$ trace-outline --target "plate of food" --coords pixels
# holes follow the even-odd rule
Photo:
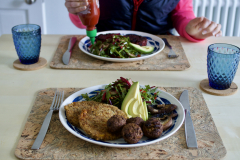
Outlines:
[[[116,62],[128,62],[137,61],[149,58],[159,53],[164,49],[165,45],[164,41],[160,38],[154,35],[142,32],[134,31],[113,30],[113,31],[98,32],[95,40],[95,44],[91,44],[89,37],[84,37],[79,43],[79,47],[81,51],[90,56],[99,59],[107,61]]]
[[[152,87],[149,85],[139,85],[139,82],[133,82],[132,80],[121,77],[121,78],[109,84],[99,85],[86,88],[74,93],[64,100],[59,109],[59,117],[62,124],[68,131],[77,137],[84,140],[95,144],[109,147],[126,148],[143,146],[155,143],[163,140],[173,135],[182,126],[185,116],[182,104],[172,95],[156,87]]]

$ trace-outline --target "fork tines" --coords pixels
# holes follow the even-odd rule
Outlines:
[[[53,101],[52,100],[52,104],[50,108],[50,109],[54,110],[58,110],[63,101],[64,95],[64,91],[60,92],[61,91],[56,90]]]

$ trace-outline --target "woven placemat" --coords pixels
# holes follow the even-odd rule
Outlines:
[[[100,60],[92,57],[86,54],[80,50],[78,44],[81,39],[85,37],[85,35],[69,35],[67,36],[63,36],[60,41],[59,45],[56,51],[50,64],[50,67],[56,69],[65,69],[88,70],[127,70],[131,71],[135,70],[146,71],[179,71],[188,69],[191,66],[187,58],[180,41],[179,37],[170,35],[163,35],[157,36],[161,38],[166,38],[172,46],[174,50],[180,57],[171,59],[167,56],[170,50],[167,46],[158,54],[150,58],[143,60],[132,62],[123,63],[111,62]],[[62,61],[62,57],[68,47],[69,40],[72,36],[76,36],[78,40],[74,46],[70,60],[69,65],[64,65]]]
[[[78,138],[66,130],[60,122],[58,114],[53,114],[47,134],[39,150],[30,150],[36,138],[44,119],[48,112],[56,89],[52,88],[39,91],[22,133],[15,151],[16,157],[23,159],[99,159],[176,159],[209,159],[222,159],[226,154],[226,148],[225,148],[203,97],[201,91],[195,88],[170,87],[160,88],[160,89],[169,93],[179,99],[182,92],[186,89],[189,91],[189,97],[191,108],[191,114],[196,134],[197,142],[199,148],[195,150],[187,149],[185,138],[185,134],[184,125],[172,136],[162,141],[147,146],[132,148],[111,148],[93,144]],[[64,90],[65,94],[65,98],[79,90],[79,88],[65,88],[59,90]]]

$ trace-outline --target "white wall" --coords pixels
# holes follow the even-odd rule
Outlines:
[[[26,3],[25,4],[25,0],[0,0],[0,35],[3,34],[11,34],[11,28],[16,25],[29,23],[36,24],[40,25],[42,29],[42,32],[44,32],[42,17],[42,0],[38,0],[34,3],[30,5]]]
[[[43,0],[43,14],[43,22],[45,27],[45,33],[43,34],[78,34],[86,34],[86,33],[85,29],[80,29],[75,26],[71,21],[68,15],[68,12],[64,4],[65,4],[65,0]],[[45,13],[44,11],[45,9]]]

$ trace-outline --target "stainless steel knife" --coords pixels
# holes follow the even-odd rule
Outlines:
[[[187,145],[188,148],[191,149],[197,149],[198,147],[197,143],[196,136],[193,124],[190,113],[190,106],[189,101],[188,90],[184,90],[181,95],[179,100],[182,104],[185,110],[185,134]]]
[[[77,39],[76,37],[71,37],[73,38],[70,38],[68,47],[67,51],[63,54],[62,59],[63,62],[66,66],[68,64],[71,56],[72,50],[73,47]]]

